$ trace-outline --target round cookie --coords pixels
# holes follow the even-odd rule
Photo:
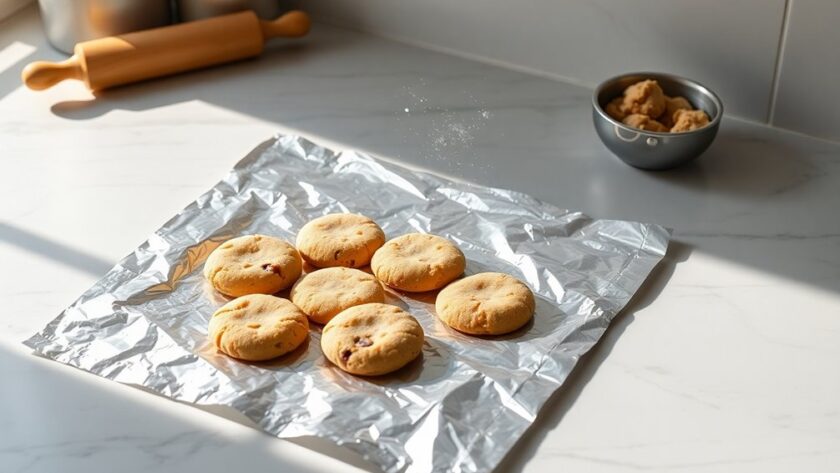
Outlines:
[[[397,370],[412,361],[421,353],[424,340],[424,334],[422,328],[414,317],[398,307],[380,303],[370,303],[349,308],[336,315],[323,329],[321,339],[321,348],[328,360],[346,372],[357,375],[372,376],[381,375]]]
[[[381,228],[371,219],[362,215],[354,214],[330,214],[312,220],[302,227],[297,236],[296,244],[303,258],[312,265],[321,268],[342,266],[356,268],[366,266],[370,261],[373,254],[385,241],[385,235]]]
[[[523,326],[532,318],[535,308],[535,301],[533,293],[524,283],[507,274],[488,272],[470,276],[450,284],[438,294],[435,305],[438,317],[449,326],[464,333],[479,335],[498,335],[511,332]]]
[[[229,302],[216,311],[209,322],[209,336],[219,351],[237,359],[252,361],[268,360],[285,354],[297,348],[308,336],[308,321],[306,316],[301,310],[288,300],[268,295],[254,294],[240,297]]]
[[[302,263],[298,251],[290,244],[280,239],[262,235],[248,235],[229,240],[217,247],[208,257],[204,266],[204,275],[219,292],[229,296],[236,297],[251,294],[273,294],[290,286],[298,279],[302,270]]]
[[[342,267],[336,267],[318,270],[304,275],[292,288],[290,296],[291,301],[307,314],[311,321],[321,324],[326,324],[338,313],[351,307],[363,304],[376,302],[381,303],[385,301],[385,292],[382,286],[375,277],[360,270]]]
[[[422,292],[434,290],[444,286],[462,274],[466,265],[466,258],[457,246],[447,239],[435,235],[416,233],[411,233],[390,240],[375,253],[371,263],[371,267],[376,277],[386,285],[406,292]]]

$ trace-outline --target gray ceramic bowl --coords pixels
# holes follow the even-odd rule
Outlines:
[[[697,82],[670,74],[646,72],[640,72],[621,75],[608,80],[598,86],[593,95],[593,120],[596,131],[603,143],[617,156],[626,163],[635,167],[648,170],[661,170],[673,168],[695,159],[707,149],[714,139],[719,128],[723,111],[722,103],[716,94]],[[605,111],[606,105],[613,99],[621,94],[627,86],[646,79],[656,79],[667,96],[682,96],[689,100],[694,107],[704,110],[710,118],[710,124],[700,129],[687,132],[667,133],[644,131],[625,125],[609,116]]]

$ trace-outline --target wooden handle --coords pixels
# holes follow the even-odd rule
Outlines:
[[[83,80],[90,90],[96,90],[256,56],[262,52],[265,40],[276,37],[299,37],[308,33],[310,25],[308,14],[300,11],[289,12],[272,21],[261,21],[252,10],[170,26],[78,43],[74,49],[74,56],[60,63],[38,62],[27,65],[22,74],[22,80],[27,87],[34,90],[46,89],[65,79]]]
[[[274,20],[269,21],[261,20],[260,25],[264,39],[266,40],[278,37],[286,37],[288,38],[305,36],[310,31],[310,17],[303,11],[294,10],[289,12]]]
[[[44,90],[66,79],[71,79],[84,80],[84,72],[76,56],[73,56],[62,62],[54,63],[43,61],[39,61],[28,64],[23,70],[21,76],[24,83],[27,87],[33,90]]]

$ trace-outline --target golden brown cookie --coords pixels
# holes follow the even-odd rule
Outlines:
[[[421,353],[424,340],[424,334],[422,328],[413,316],[398,307],[379,303],[370,303],[349,308],[338,314],[324,327],[321,338],[321,348],[328,360],[346,372],[358,375],[373,376],[385,374],[399,369],[413,360]]]
[[[218,291],[226,295],[236,297],[249,294],[272,294],[282,290],[293,284],[301,274],[302,262],[298,251],[290,244],[280,239],[263,235],[248,235],[229,240],[217,247],[208,257],[204,266],[204,275]]]
[[[302,227],[297,236],[296,244],[302,256],[306,261],[314,266],[323,268],[340,266],[356,268],[366,266],[370,261],[373,254],[385,241],[385,235],[381,228],[371,219],[362,215],[354,214],[330,214],[312,220]]]
[[[661,123],[645,115],[639,114],[633,114],[626,116],[622,122],[627,125],[641,130],[659,132],[668,132],[668,129]]]
[[[268,360],[283,355],[297,348],[308,336],[308,321],[306,315],[296,306],[288,300],[268,295],[254,294],[240,297],[229,302],[216,311],[209,322],[209,337],[219,351],[237,359],[252,361]]]
[[[450,284],[439,293],[436,300],[436,311],[439,318],[449,326],[464,333],[480,335],[497,335],[511,332],[523,326],[532,318],[535,308],[535,300],[532,291],[523,283],[517,279],[506,274],[488,272],[470,276]]]
[[[636,83],[628,87],[624,92],[623,109],[629,114],[639,114],[646,115],[651,118],[658,118],[666,109],[665,96],[657,81],[653,80],[645,80]]]
[[[442,287],[462,274],[466,265],[466,259],[458,247],[447,239],[435,235],[411,233],[390,240],[375,253],[371,263],[371,268],[378,279],[388,286],[407,292],[425,292]]]
[[[375,302],[382,303],[385,299],[385,291],[377,279],[373,276],[360,270],[341,267],[335,267],[318,270],[304,275],[291,289],[290,300],[308,315],[311,321],[321,324],[325,324],[337,314],[345,309],[358,305]]]
[[[683,132],[695,130],[704,127],[709,124],[709,119],[705,112],[701,110],[677,110],[674,115],[674,125],[670,131],[673,132]]]

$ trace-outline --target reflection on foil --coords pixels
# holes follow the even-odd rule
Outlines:
[[[386,471],[486,471],[496,465],[535,418],[541,406],[563,382],[577,361],[596,341],[665,253],[670,233],[657,225],[592,219],[580,213],[559,209],[520,193],[460,183],[384,163],[356,151],[335,152],[294,136],[278,136],[255,149],[220,182],[163,226],[46,327],[25,342],[39,354],[116,381],[140,385],[177,400],[199,404],[221,404],[238,410],[277,437],[319,436],[356,451]],[[411,231],[435,233],[456,241],[468,258],[467,275],[483,271],[503,271],[526,281],[538,296],[535,321],[513,334],[497,337],[471,337],[447,328],[434,317],[434,294],[409,295],[390,293],[390,301],[406,308],[419,320],[428,336],[421,357],[401,371],[379,378],[353,377],[331,366],[320,352],[320,327],[314,326],[308,343],[283,358],[262,363],[242,363],[217,354],[206,338],[208,318],[226,300],[206,285],[200,268],[210,251],[227,238],[248,233],[270,234],[294,241],[295,232],[310,219],[330,212],[359,212],[375,219],[390,238]]]

